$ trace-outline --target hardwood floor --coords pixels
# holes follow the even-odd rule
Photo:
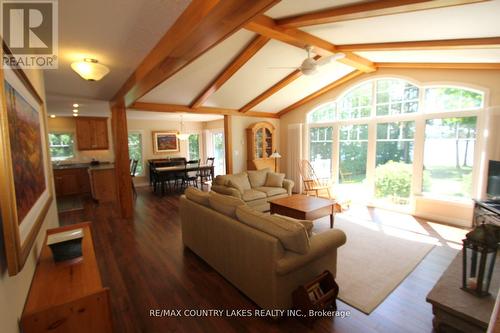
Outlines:
[[[148,187],[137,188],[138,195],[135,204],[134,221],[126,221],[118,218],[117,208],[110,204],[98,205],[86,200],[84,210],[60,214],[61,226],[84,221],[93,221],[93,230],[97,258],[100,267],[104,285],[110,287],[115,332],[327,332],[385,332],[432,332],[432,315],[431,306],[425,302],[425,297],[458,251],[448,246],[457,246],[457,240],[463,232],[462,230],[416,220],[407,216],[375,209],[351,210],[349,214],[358,215],[362,218],[370,218],[377,224],[393,223],[400,219],[402,227],[435,240],[438,244],[417,267],[382,304],[368,316],[340,301],[337,310],[350,310],[350,317],[324,318],[318,319],[310,329],[294,318],[283,318],[279,320],[255,317],[150,317],[150,310],[203,309],[257,309],[256,305],[182,244],[178,209],[179,197],[174,195],[161,198],[152,194]],[[327,218],[315,224],[316,231],[329,228],[329,220]]]

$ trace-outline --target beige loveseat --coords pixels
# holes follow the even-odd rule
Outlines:
[[[257,304],[264,309],[289,309],[292,305],[292,293],[298,286],[307,282],[327,269],[336,275],[337,249],[347,241],[343,231],[336,229],[330,229],[317,234],[309,234],[307,230],[313,225],[311,221],[300,222],[289,218],[266,214],[252,209],[240,199],[211,192],[205,193],[189,188],[180,200],[180,211],[183,243]]]
[[[269,210],[269,205],[268,201],[291,195],[294,182],[288,179],[284,179],[284,174],[273,173],[269,168],[260,170],[250,170],[236,174],[220,175],[215,178],[212,185],[211,190],[221,194],[233,196],[241,199],[256,210],[263,211]]]

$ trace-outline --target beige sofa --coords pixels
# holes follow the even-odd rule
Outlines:
[[[288,179],[284,179],[284,174],[273,173],[269,168],[259,170],[251,170],[237,174],[224,175],[220,175],[215,178],[212,185],[211,190],[221,194],[233,196],[241,199],[256,210],[263,211],[269,210],[269,205],[268,201],[291,195],[294,182]]]
[[[292,293],[298,286],[307,282],[327,269],[336,275],[337,249],[347,241],[343,231],[336,229],[330,229],[317,234],[307,234],[308,225],[312,226],[312,221],[304,221],[304,225],[297,220],[259,212],[248,206],[240,199],[211,192],[210,194],[188,189],[180,200],[180,211],[183,243],[257,304],[264,309],[289,309],[292,305]]]

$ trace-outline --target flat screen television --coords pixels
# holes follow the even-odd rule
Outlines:
[[[488,197],[495,200],[500,200],[500,161],[489,160],[488,170],[487,193]]]

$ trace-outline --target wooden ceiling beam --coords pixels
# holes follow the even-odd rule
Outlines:
[[[220,108],[212,107],[205,107],[193,108],[189,106],[170,104],[155,103],[139,102],[134,102],[128,109],[143,111],[161,112],[182,113],[210,114],[237,116],[262,117],[267,118],[280,118],[277,114],[273,113],[261,112],[254,111],[250,112],[242,113],[235,109]]]
[[[276,40],[304,49],[308,46],[314,47],[314,52],[321,56],[327,56],[332,54],[338,52],[337,48],[334,44],[298,29],[292,28],[284,28],[277,25],[273,19],[264,15],[260,15],[245,25],[244,27],[249,30]],[[351,52],[342,52],[345,53],[345,58],[337,60],[337,61],[348,65],[365,72],[371,72],[376,70],[375,65],[370,61],[354,54]]]
[[[112,104],[124,104],[128,107],[155,87],[172,76],[204,53],[224,40],[240,29],[249,21],[268,10],[272,6],[279,2],[279,0],[255,0],[251,1],[243,0],[193,0],[172,26],[153,49],[149,53],[137,68],[113,97]]]
[[[213,80],[194,100],[191,104],[191,108],[198,108],[214,93],[226,82],[243,66],[261,49],[265,46],[270,39],[269,37],[259,35],[254,38],[236,58]]]
[[[322,10],[310,13],[290,17],[276,20],[277,25],[287,28],[295,28],[344,21],[368,18],[373,17],[411,12],[439,8],[469,4],[488,1],[489,0],[385,0],[383,1],[373,1],[365,3],[357,4]]]
[[[500,70],[500,63],[396,63],[384,62],[382,63],[377,63],[377,67],[382,68],[394,68],[417,69],[454,69],[477,70]]]
[[[244,113],[250,111],[254,107],[263,101],[279,91],[303,75],[301,71],[297,69],[278,82],[268,89],[256,97],[244,106],[238,111]],[[313,58],[316,60],[321,59],[321,56],[318,55]]]
[[[442,50],[459,49],[468,49],[491,48],[500,48],[500,37],[487,37],[485,38],[453,39],[441,40],[410,41],[398,42],[376,43],[340,45],[337,45],[337,50],[341,52],[379,51],[390,51],[413,50],[427,50],[438,49]]]
[[[331,83],[317,91],[309,95],[289,106],[277,113],[279,117],[280,117],[307,103],[312,100],[321,96],[339,86],[363,74],[363,72],[358,70],[353,72],[352,72]]]

